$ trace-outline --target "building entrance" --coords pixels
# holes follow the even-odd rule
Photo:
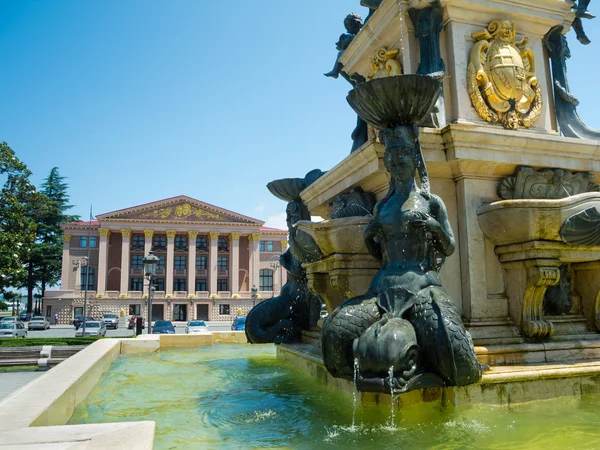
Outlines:
[[[187,321],[187,305],[183,304],[174,304],[173,307],[173,321]]]
[[[164,320],[164,305],[160,304],[153,304],[152,307],[152,321],[163,320]]]
[[[202,320],[209,321],[208,306],[207,304],[199,304],[195,306],[197,306],[196,317],[197,320]]]

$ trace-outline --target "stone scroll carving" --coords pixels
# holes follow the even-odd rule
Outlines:
[[[552,323],[544,319],[543,309],[545,294],[548,287],[557,285],[560,279],[560,267],[545,266],[541,266],[532,267],[527,269],[527,286],[523,298],[521,329],[524,335],[529,337],[544,338],[552,336],[554,332]]]
[[[342,194],[335,198],[330,204],[332,208],[331,214],[331,218],[335,219],[347,217],[364,216],[371,215],[376,202],[373,194],[365,192],[360,187],[356,187],[351,192]]]
[[[515,199],[557,199],[588,192],[598,192],[600,187],[591,181],[594,177],[592,173],[582,172],[574,173],[566,171],[562,169],[544,169],[536,170],[530,167],[522,166],[517,168],[515,175],[504,178],[499,185],[497,192],[499,197],[504,200]]]

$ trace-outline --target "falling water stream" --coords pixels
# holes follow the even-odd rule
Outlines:
[[[353,382],[354,386],[353,393],[353,405],[352,426],[353,430],[355,427],[355,419],[357,404],[357,393],[358,391],[357,386],[357,382],[359,371],[359,363],[358,358],[354,358],[354,371]]]

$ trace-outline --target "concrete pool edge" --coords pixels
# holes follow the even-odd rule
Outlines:
[[[564,397],[579,398],[586,394],[600,393],[600,360],[584,360],[565,364],[535,364],[512,366],[493,366],[485,373],[481,382],[472,385],[422,389],[394,396],[393,400],[400,408],[424,403],[436,404],[441,407],[479,404],[506,405]],[[350,395],[356,391],[351,381],[331,376],[324,366],[317,348],[313,345],[305,344],[282,344],[276,346],[277,357],[288,362],[302,372],[337,390],[346,392]],[[391,404],[392,398],[389,394],[375,393],[358,393],[358,399],[363,405],[374,404]]]
[[[77,405],[83,401],[112,363],[120,355],[155,352],[161,348],[191,348],[205,346],[211,346],[215,343],[246,343],[244,332],[209,332],[186,335],[142,335],[137,338],[118,338],[102,339],[95,342],[26,385],[11,394],[0,402],[0,448],[41,448],[47,445],[56,448],[66,447],[77,442],[88,442],[93,448],[132,449],[148,450],[153,448],[155,423],[150,421],[79,425],[65,425],[71,417]],[[119,436],[118,440],[113,439],[115,435]]]

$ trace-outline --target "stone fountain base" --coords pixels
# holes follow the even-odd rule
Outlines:
[[[478,357],[483,363],[493,356],[498,357],[503,354],[507,361],[512,358],[515,362],[519,359],[516,355],[522,355],[529,360],[509,365],[491,365],[490,370],[485,372],[480,382],[469,386],[421,389],[394,396],[393,400],[396,405],[403,408],[419,404],[429,404],[435,407],[441,407],[480,404],[508,405],[562,397],[580,398],[587,394],[600,393],[600,341],[590,342],[581,341],[581,350],[594,353],[596,360],[589,361],[575,359],[568,363],[543,363],[549,353],[560,352],[568,359],[570,354],[575,358],[572,343],[563,346],[559,343],[533,344],[526,350],[518,345],[513,347],[507,346],[503,349],[476,347]],[[335,389],[351,394],[356,391],[351,381],[331,376],[323,365],[319,347],[308,344],[285,344],[277,346],[277,358],[287,361],[304,373]],[[388,394],[364,392],[358,395],[361,404],[391,404],[393,398]],[[542,361],[533,361],[534,357]]]

